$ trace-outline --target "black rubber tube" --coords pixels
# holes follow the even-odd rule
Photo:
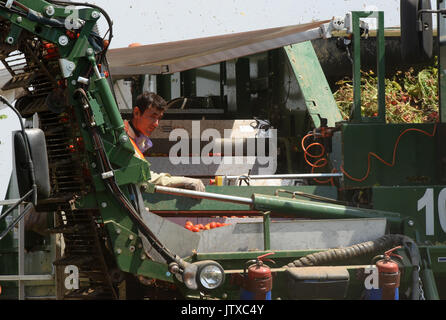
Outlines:
[[[401,244],[405,241],[407,241],[408,236],[392,234],[390,235],[385,235],[375,240],[357,244],[343,248],[336,248],[307,255],[296,260],[283,267],[299,267],[323,265],[329,263],[337,261],[348,260],[348,259],[378,252],[383,252]]]

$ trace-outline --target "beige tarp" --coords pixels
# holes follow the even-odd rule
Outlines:
[[[302,33],[317,28],[331,20],[295,25],[260,30],[194,39],[147,45],[137,47],[110,49],[107,56],[109,62],[112,75],[119,77],[136,74],[156,74],[177,72],[212,64],[281,47],[306,40]]]

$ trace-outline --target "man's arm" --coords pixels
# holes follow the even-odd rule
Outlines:
[[[197,179],[180,176],[172,176],[167,173],[156,173],[151,171],[151,178],[149,182],[156,185],[171,187],[178,188],[193,190],[203,192],[205,191],[205,187],[201,180]]]

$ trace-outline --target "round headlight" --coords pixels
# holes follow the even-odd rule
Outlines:
[[[203,287],[207,289],[214,289],[221,285],[223,281],[224,277],[224,273],[222,268],[217,265],[213,264],[212,264],[204,266],[200,271],[199,278],[200,282]]]

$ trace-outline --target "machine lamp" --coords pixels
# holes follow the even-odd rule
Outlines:
[[[186,265],[183,275],[183,280],[185,285],[190,289],[195,290],[199,289],[200,290],[207,291],[217,289],[224,281],[225,276],[224,274],[224,270],[220,264],[214,261],[210,260],[205,260]]]

